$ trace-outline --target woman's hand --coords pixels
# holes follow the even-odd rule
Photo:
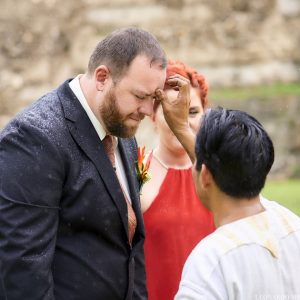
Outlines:
[[[173,101],[169,99],[163,91],[159,89],[156,90],[156,100],[160,102],[162,106],[165,119],[168,125],[187,152],[190,158],[193,163],[195,159],[194,146],[195,148],[195,135],[190,128],[188,119],[189,115],[190,99],[190,81],[187,79],[179,75],[175,75],[169,77],[166,82],[169,86],[178,91],[177,98]]]
[[[171,101],[162,90],[156,90],[156,99],[160,102],[162,106],[165,119],[169,126],[171,130],[175,133],[181,131],[189,130],[189,124],[188,120],[190,103],[190,84],[189,80],[179,75],[175,75],[168,78],[166,84],[178,92],[178,96],[175,100]]]

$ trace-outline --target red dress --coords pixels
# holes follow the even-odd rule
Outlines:
[[[202,204],[197,196],[193,182],[191,169],[173,169],[169,168],[158,194],[149,208],[144,214],[144,218],[146,233],[145,246],[145,256],[146,272],[148,292],[148,300],[173,300],[178,289],[182,271],[185,262],[191,251],[202,238],[211,233],[215,229],[212,215]]]

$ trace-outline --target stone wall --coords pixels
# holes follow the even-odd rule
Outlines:
[[[0,128],[4,126],[12,116],[45,92],[53,88],[65,79],[85,70],[90,53],[98,41],[109,32],[121,26],[138,26],[150,31],[156,35],[165,49],[169,57],[183,60],[198,69],[207,77],[211,87],[267,84],[275,81],[288,82],[299,80],[300,50],[300,0],[135,0],[66,0],[62,2],[57,0],[1,0],[0,7]],[[266,111],[274,109],[270,105]]]

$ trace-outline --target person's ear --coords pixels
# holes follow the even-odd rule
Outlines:
[[[204,191],[205,190],[211,185],[213,178],[211,173],[205,164],[202,164],[201,166],[200,177],[200,181],[201,187]]]
[[[105,65],[101,65],[97,67],[94,73],[96,84],[96,89],[99,91],[103,91],[105,84],[107,81],[110,75],[109,69]]]

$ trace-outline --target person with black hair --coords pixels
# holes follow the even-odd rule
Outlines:
[[[300,298],[299,276],[300,272],[300,218],[290,211],[277,203],[263,198],[260,194],[274,160],[274,149],[272,141],[263,127],[256,119],[245,112],[221,108],[208,109],[203,116],[197,136],[189,129],[187,121],[189,97],[189,82],[179,76],[174,76],[169,83],[179,89],[179,97],[174,101],[167,98],[161,91],[156,92],[162,103],[166,120],[177,137],[190,155],[191,160],[194,161],[193,176],[198,196],[206,207],[213,212],[216,227],[216,231],[205,238],[196,246],[185,263],[179,288],[174,300],[214,299],[218,300],[231,299],[239,300],[256,299],[274,299],[279,296],[283,299],[296,299]]]

